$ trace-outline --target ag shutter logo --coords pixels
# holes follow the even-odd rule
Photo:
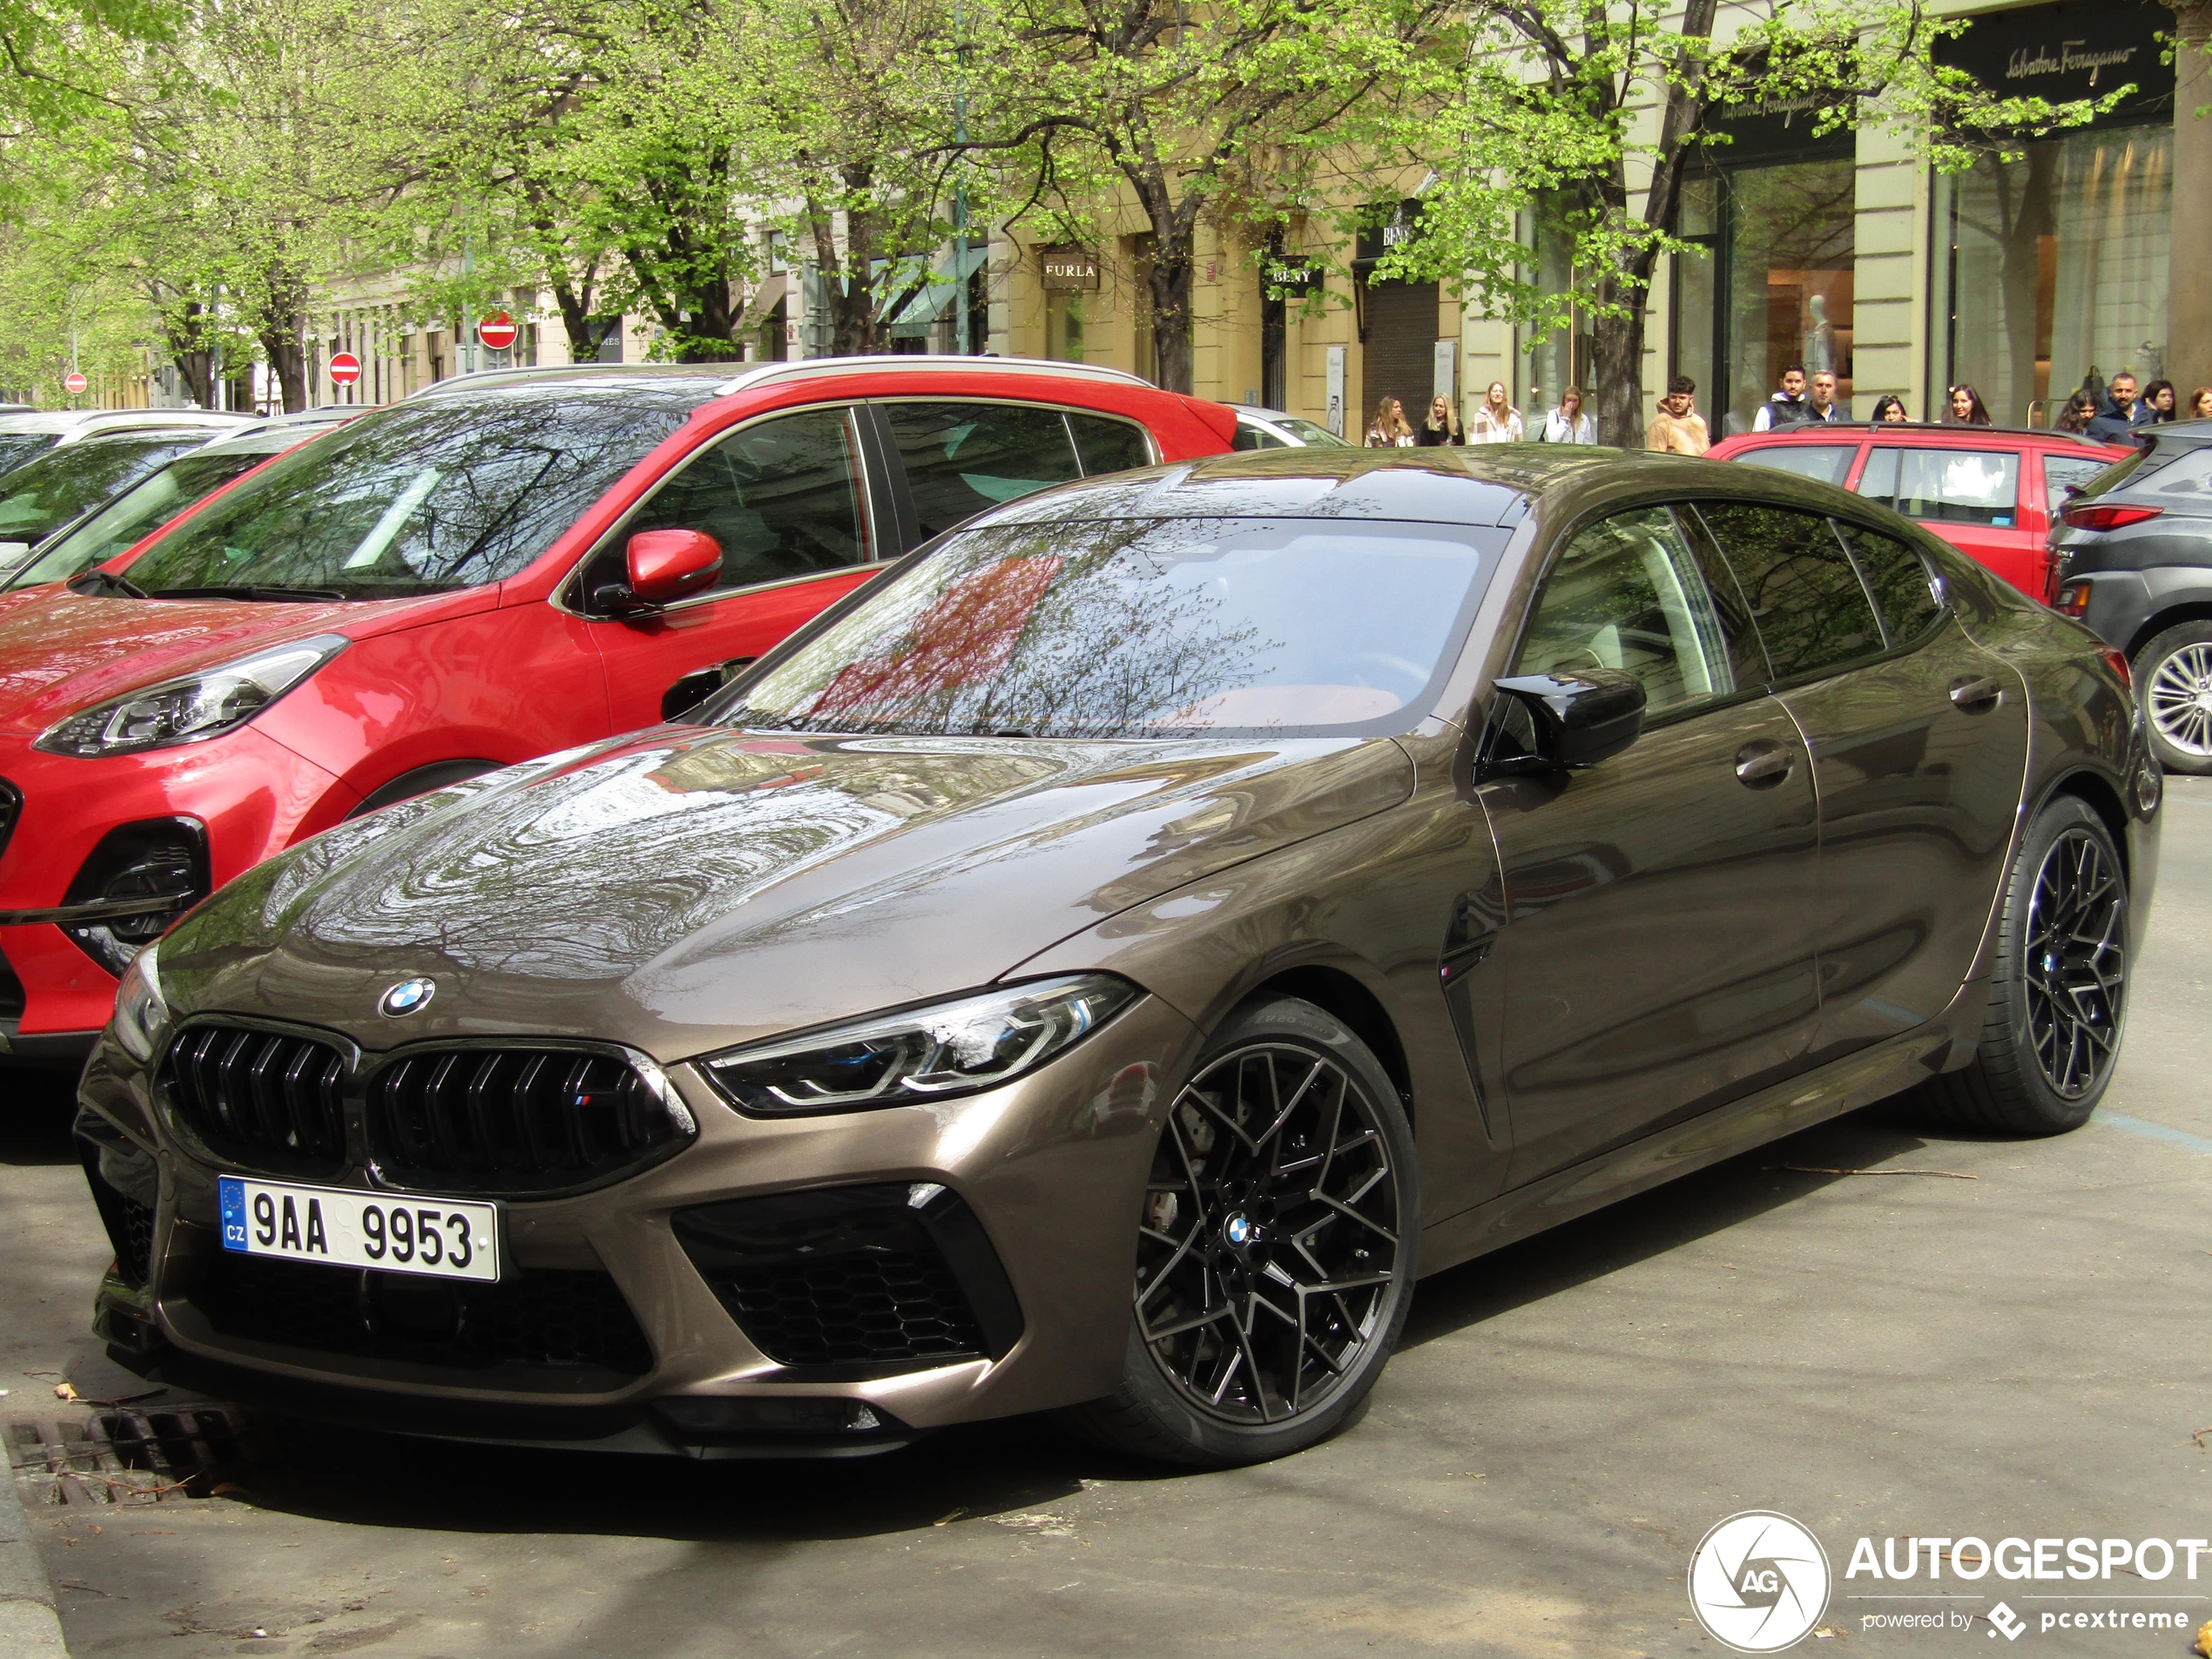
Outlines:
[[[1763,1654],[1781,1651],[1805,1637],[1825,1611],[1831,1591],[1831,1570],[1823,1548],[1811,1533],[1791,1518],[1773,1512],[1747,1511],[1727,1518],[1710,1530],[1694,1552],[1689,1575],[1689,1598],[1700,1623],[1716,1640],[1737,1651]]]

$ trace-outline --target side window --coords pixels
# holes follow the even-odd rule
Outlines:
[[[1650,712],[1731,691],[1736,686],[1723,626],[1691,550],[1669,510],[1654,507],[1615,516],[1576,532],[1546,577],[1514,668],[1516,674],[1568,672],[1591,666],[1625,670],[1642,683]]]
[[[1870,455],[1857,492],[1891,504],[1904,516],[1925,522],[1963,523],[2008,529],[2017,523],[2020,456],[2002,451],[1926,448],[1877,448]]]
[[[1944,614],[1935,579],[1920,554],[1897,538],[1853,524],[1835,521],[1836,528],[1849,548],[1874,599],[1891,644],[1898,644],[1917,638]]]
[[[1083,475],[1065,419],[1059,409],[1030,406],[958,402],[894,402],[883,405],[905,470],[921,536],[930,538],[989,507]]]
[[[2042,456],[2047,516],[2054,521],[2068,501],[2068,487],[2083,487],[2110,464],[2104,457],[2046,453]]]
[[[1231,441],[1232,451],[1247,452],[1288,447],[1284,441],[1267,429],[1257,425],[1239,421]]]
[[[1129,419],[1067,410],[1066,419],[1076,445],[1083,473],[1088,476],[1152,465],[1154,458],[1149,436],[1143,428]]]
[[[691,458],[624,526],[616,545],[597,556],[612,569],[591,575],[603,581],[619,571],[629,536],[648,529],[685,529],[705,532],[720,543],[725,559],[715,592],[793,577],[863,563],[870,556],[856,456],[846,410],[840,408],[808,409],[744,426]]]
[[[1825,517],[1793,510],[1743,502],[1704,502],[1697,508],[1727,557],[1764,644],[1776,678],[1784,680],[1832,667],[1883,649],[1884,637],[1865,587]]]
[[[1777,443],[1749,448],[1736,457],[1742,462],[1804,476],[1840,487],[1847,477],[1859,446],[1853,444],[1826,444]]]

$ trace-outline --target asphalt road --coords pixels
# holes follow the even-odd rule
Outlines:
[[[1303,1457],[1237,1474],[1171,1476],[1103,1458],[1030,1422],[967,1431],[873,1463],[688,1467],[330,1435],[280,1443],[213,1498],[33,1514],[75,1655],[188,1658],[247,1651],[477,1659],[570,1655],[796,1656],[1339,1654],[1624,1655],[1723,1652],[1690,1619],[1683,1578],[1694,1545],[1721,1518],[1750,1507],[1784,1511],[1819,1534],[1837,1573],[1832,1652],[1990,1651],[1986,1622],[1940,1633],[1865,1628],[1865,1615],[1907,1605],[1981,1613],[2002,1593],[2029,1623],[2022,1651],[2182,1654],[2187,1635],[2041,1629],[2041,1614],[2132,1595],[2212,1620],[2212,1561],[2202,1581],[1944,1584],[1952,1602],[1869,1601],[1898,1588],[1842,1576],[1858,1536],[2170,1538],[2211,1534],[2212,1457],[2192,1434],[2212,1422],[2212,1096],[2206,1009],[2212,961],[2212,782],[2179,781],[2170,791],[2162,888],[2137,973],[2122,1070],[2090,1128],[2039,1143],[1950,1137],[1878,1108],[1752,1154],[1422,1285],[1403,1350],[1357,1426]],[[66,1091],[9,1077],[0,1157],[0,1416],[53,1419],[57,1379],[114,1386],[82,1325],[106,1250],[65,1143]]]

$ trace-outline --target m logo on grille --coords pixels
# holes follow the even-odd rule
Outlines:
[[[385,992],[379,1003],[380,1013],[389,1017],[400,1017],[417,1012],[429,1002],[435,994],[436,981],[428,977],[417,977],[395,983]]]

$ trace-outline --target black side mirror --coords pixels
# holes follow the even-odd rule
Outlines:
[[[1593,668],[1501,679],[1494,683],[1522,719],[1494,725],[1492,740],[1486,745],[1485,772],[1588,768],[1629,748],[1640,734],[1647,702],[1644,688],[1633,676],[1618,670]],[[1522,726],[1519,742],[1506,727],[1512,724]]]

